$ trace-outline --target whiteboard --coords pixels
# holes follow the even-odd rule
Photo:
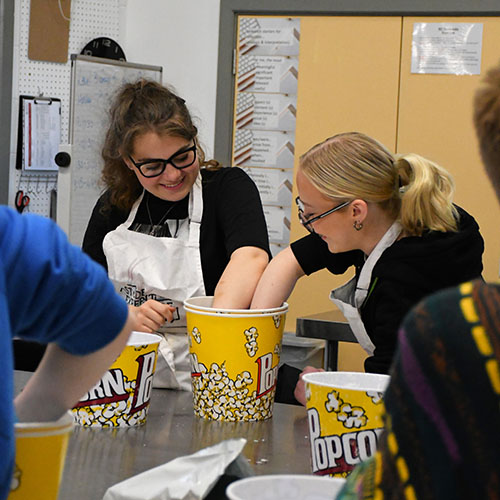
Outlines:
[[[103,164],[101,150],[108,124],[108,113],[112,99],[119,87],[125,83],[132,82],[140,78],[146,78],[161,83],[162,79],[162,67],[151,66],[80,55],[71,55],[71,79],[70,110],[68,136],[68,145],[60,147],[71,154],[71,165],[67,168],[59,167],[58,179],[57,222],[66,232],[71,243],[80,246],[93,208],[103,189],[99,182]]]

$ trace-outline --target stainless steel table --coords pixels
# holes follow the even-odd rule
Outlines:
[[[324,339],[327,341],[325,346],[324,369],[333,371],[337,370],[338,362],[338,341],[349,342],[358,342],[349,325],[339,309],[298,318],[296,319],[296,336]]]
[[[165,463],[177,457],[190,454],[226,439],[240,437],[248,440],[243,452],[256,475],[278,473],[311,474],[309,443],[306,410],[302,407],[275,403],[273,418],[259,422],[237,423],[208,421],[194,416],[191,393],[154,389],[151,400],[147,422],[144,426],[135,428],[117,428],[113,429],[76,427],[70,439],[59,500],[101,500],[107,488],[114,484],[151,468]],[[30,374],[16,371],[16,392],[24,385]]]

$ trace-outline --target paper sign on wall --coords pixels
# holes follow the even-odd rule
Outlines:
[[[414,23],[413,28],[411,72],[425,74],[439,74],[472,75],[480,74],[483,25],[482,23]]]
[[[263,206],[264,213],[267,224],[268,233],[270,242],[284,245],[288,245],[290,237],[290,209],[276,206]]]
[[[297,94],[298,80],[298,68],[299,64],[298,57],[288,56],[264,56],[244,55],[240,57],[238,68],[238,91],[277,93],[292,94]]]
[[[295,149],[294,142],[294,133],[289,133],[285,131],[254,131],[243,129],[238,129],[235,134],[234,157],[234,164],[238,166],[252,166],[286,168],[293,168],[294,156]]]
[[[287,244],[284,244],[270,243],[270,250],[273,257],[274,257],[288,246]]]
[[[244,168],[245,172],[250,176],[257,186],[259,191],[262,203],[266,205],[276,205],[289,207],[292,203],[293,169],[284,170],[269,168]]]
[[[275,54],[284,55],[299,55],[300,27],[300,19],[284,18],[246,18],[244,17],[240,19],[239,32],[239,51],[241,55],[246,54],[250,52],[254,55],[271,55]]]
[[[236,123],[236,128],[245,128],[253,130],[269,130],[294,131],[296,123],[296,112],[297,100],[296,96],[291,96],[279,94],[258,94],[243,92],[237,94]]]
[[[277,250],[289,244],[296,124],[300,29],[300,19],[283,17],[252,17],[240,16],[238,24],[237,71],[232,164],[242,167],[254,181],[259,191],[264,209],[270,241]]]

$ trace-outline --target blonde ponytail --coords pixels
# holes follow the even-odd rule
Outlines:
[[[397,157],[394,164],[400,180],[400,191],[401,203],[399,215],[399,219],[406,233],[410,235],[421,235],[424,230],[431,230],[445,232],[458,230],[457,222],[458,218],[458,213],[452,202],[454,191],[454,182],[450,174],[444,169],[435,163],[415,154],[409,154]]]
[[[444,231],[458,231],[458,213],[452,202],[454,183],[450,174],[437,164],[415,154],[393,155],[380,143],[367,135],[358,132],[340,133],[329,138],[313,147],[300,158],[299,168],[306,178],[324,195],[336,203],[358,198],[377,204],[394,219],[399,219],[407,235],[421,235],[425,230]]]

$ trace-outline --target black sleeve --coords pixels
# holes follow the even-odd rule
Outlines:
[[[107,271],[107,264],[103,249],[103,240],[107,233],[113,230],[126,220],[128,214],[113,207],[103,212],[103,205],[109,195],[106,191],[98,200],[94,208],[85,233],[82,245],[82,250],[87,254],[95,261],[103,266]]]
[[[318,235],[313,233],[306,236],[296,241],[291,244],[291,249],[294,255],[305,274],[309,275],[326,267],[332,274],[343,274],[351,265],[362,265],[363,259],[362,252],[357,250],[334,254],[328,250],[328,245]]]
[[[373,292],[361,309],[361,315],[363,323],[375,347],[374,355],[365,360],[364,367],[366,372],[377,373],[388,373],[396,350],[398,331],[405,316],[412,307],[418,302],[421,297],[418,293],[414,294],[411,287],[399,286],[391,280],[386,282],[379,280],[375,285]]]
[[[279,367],[275,395],[275,402],[288,404],[299,405],[301,404],[295,398],[294,392],[300,376],[301,370],[285,363]]]
[[[223,230],[224,243],[228,258],[237,249],[246,246],[251,246],[263,249],[271,256],[266,223],[258,190],[252,179],[241,169],[237,167],[223,169],[221,180],[218,189],[217,217]]]

